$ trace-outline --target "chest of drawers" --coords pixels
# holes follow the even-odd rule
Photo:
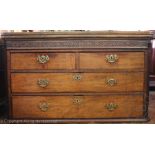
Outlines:
[[[3,35],[5,41],[6,47],[7,62],[9,102],[10,118],[19,121],[33,122],[46,123],[88,123],[121,122],[143,122],[148,120],[148,63],[148,54],[150,50],[150,41],[153,35],[146,31],[132,32],[104,31],[100,32],[91,31],[77,32],[79,31],[72,32],[68,32],[30,33],[7,33]]]

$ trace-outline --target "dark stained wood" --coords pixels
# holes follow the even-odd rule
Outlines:
[[[4,70],[3,69],[3,55],[2,50],[0,45],[0,71]]]
[[[74,119],[75,118],[69,119],[65,119],[65,118],[63,119],[10,119],[0,120],[0,124],[59,124],[57,123],[62,124],[67,123],[71,124],[75,124],[80,123],[78,124],[86,123],[84,124],[88,123],[90,124],[101,123],[99,124],[108,123],[146,123],[150,120],[147,118],[106,118],[108,119],[103,118],[91,119],[93,118],[83,119],[85,118],[81,119],[76,118]]]
[[[1,86],[0,93],[0,103],[2,99],[6,97],[6,88],[5,81],[4,77],[5,79],[4,71],[0,71],[0,88]]]
[[[80,68],[83,69],[133,69],[131,70],[140,69],[144,69],[144,52],[134,52],[134,55],[133,52],[107,52],[109,53],[105,52],[107,53],[80,53]],[[108,63],[106,60],[106,55],[110,55],[108,54],[116,54],[118,57],[118,61],[117,61],[114,63]]]
[[[150,50],[150,56],[149,61],[150,59],[150,65],[149,69],[150,73],[150,87],[151,87],[155,89],[155,48],[152,48],[151,52]]]
[[[123,50],[123,48],[117,49],[118,48],[114,49],[108,48],[109,49],[104,48],[100,49],[101,48],[92,49],[94,48],[90,48],[88,49],[45,49],[47,50],[39,49],[14,49],[16,50],[12,49],[7,49],[8,52],[13,53],[42,53],[43,51],[49,53],[95,53],[93,52],[99,53],[106,52],[104,53],[109,52],[144,52],[146,51],[145,47],[144,49],[142,48],[139,50],[135,49],[137,48],[132,48],[132,50],[128,48],[124,48]]]
[[[6,90],[5,81],[5,71],[4,62],[5,64],[4,59],[4,52],[3,47],[4,49],[3,45],[4,46],[2,39],[0,37],[0,103],[1,101],[5,96],[6,98],[6,93],[5,88]]]
[[[136,92],[137,91],[143,91],[144,85],[143,86],[144,80],[144,75],[143,71],[138,73],[87,73],[79,73],[81,74],[73,73],[22,73],[12,73],[11,76],[11,83],[12,91],[13,93],[22,92],[24,93],[29,92],[81,92],[109,92],[132,91]],[[37,81],[41,79],[42,80],[48,80],[49,83],[47,87],[43,88],[38,85]],[[108,85],[106,81],[110,79],[115,79],[117,82],[117,84],[113,86]],[[74,76],[75,76],[78,75],[81,77],[81,80],[74,80]]]
[[[13,117],[16,118],[117,118],[122,117],[126,118],[131,117],[137,117],[141,118],[143,114],[143,96],[137,96],[128,95],[124,96],[118,95],[111,96],[113,95],[107,95],[105,96],[45,96],[13,96],[12,102],[13,106]],[[114,103],[118,106],[115,110],[111,111],[107,110],[105,106],[110,103]],[[47,111],[43,111],[39,108],[41,103],[45,103],[48,104],[48,109]],[[80,103],[74,103],[74,99],[78,99],[76,98],[80,99]]]
[[[26,40],[28,41],[23,40],[17,41],[19,40],[8,40],[7,43],[7,49],[11,50],[16,49],[16,50],[33,49],[43,49],[41,50],[48,49],[90,49],[88,48],[95,49],[104,49],[102,48],[109,49],[109,48],[116,49],[120,49],[124,48],[133,49],[131,48],[140,49],[147,49],[148,47],[149,40],[123,40],[125,39],[117,40],[119,39],[108,40],[100,39],[100,40],[96,38],[95,40],[89,39],[85,39],[81,38],[77,39],[67,38],[69,39],[53,40]]]
[[[71,31],[69,32],[61,32],[41,33],[6,33],[2,35],[3,38],[7,40],[7,49],[70,49],[75,48],[73,49],[90,48],[114,48],[112,49],[119,48],[126,48],[130,49],[130,48],[147,49],[149,41],[153,36],[152,32],[148,31],[137,31],[139,32],[133,31],[129,32],[117,31],[79,31]]]
[[[33,69],[37,70],[42,69],[75,69],[75,54],[71,53],[48,53],[45,51],[41,52],[43,53],[12,53],[11,56],[11,69]],[[49,61],[46,63],[42,64],[37,61],[38,56],[42,56],[43,55],[47,56],[49,57]]]

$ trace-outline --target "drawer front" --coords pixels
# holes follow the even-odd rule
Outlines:
[[[111,53],[80,53],[80,69],[139,69],[144,70],[144,52],[115,52]]]
[[[46,69],[75,69],[75,54],[73,53],[12,53],[11,56],[11,69]]]
[[[144,83],[144,75],[143,71],[138,73],[80,73],[28,73],[12,73],[11,76],[11,82],[12,92],[111,92],[132,91],[143,91]]]
[[[105,96],[13,96],[12,98],[13,118],[119,118],[142,117],[143,113],[143,96],[137,95],[107,95]]]

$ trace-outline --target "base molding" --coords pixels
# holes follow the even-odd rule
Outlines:
[[[35,120],[25,119],[6,119],[0,120],[0,124],[91,124],[100,123],[98,124],[107,123],[144,123],[150,120],[148,119],[150,118],[136,118],[128,119],[124,119],[120,118],[122,119],[43,119],[45,120],[41,119],[39,120],[33,119]]]

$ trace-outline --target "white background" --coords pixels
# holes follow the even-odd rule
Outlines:
[[[23,29],[36,30],[44,30],[48,29],[61,30],[136,30],[151,30],[155,29],[155,0],[87,0],[35,0],[0,0],[0,30],[19,30]],[[0,154],[7,155],[13,154],[18,155],[23,155],[34,154],[38,155],[42,154],[59,155],[127,155],[155,155],[155,125],[101,125],[102,124],[96,125],[91,125],[0,125]]]
[[[66,29],[73,30],[77,29],[102,30],[106,30],[104,29],[111,30],[140,30],[155,29],[155,9],[154,0],[0,0],[0,29],[45,29],[53,29],[62,30]]]
[[[34,155],[80,155],[138,155],[154,155],[155,153],[154,141],[155,137],[155,126],[153,125],[104,125],[98,124],[100,125],[92,125],[87,125],[4,125],[0,126],[0,151],[2,155],[9,155],[13,154],[18,155]]]

